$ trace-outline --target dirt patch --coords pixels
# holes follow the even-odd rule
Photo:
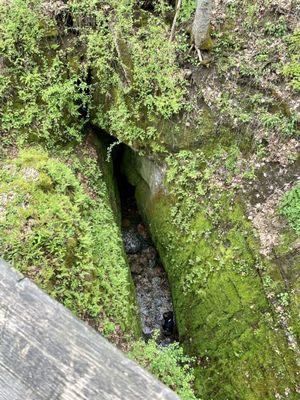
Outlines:
[[[257,177],[253,182],[249,182],[249,186],[244,188],[245,197],[247,200],[247,205],[248,217],[252,222],[258,233],[261,245],[261,254],[269,257],[274,247],[280,244],[280,239],[282,231],[286,228],[286,221],[279,215],[279,206],[284,194],[294,186],[300,180],[299,170],[300,158],[295,162],[288,165],[283,165],[278,162],[264,165],[258,172]]]
[[[17,194],[11,191],[7,193],[1,193],[0,196],[0,220],[5,218],[6,209],[8,204],[13,201]]]

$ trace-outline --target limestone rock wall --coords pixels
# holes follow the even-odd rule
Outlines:
[[[132,183],[136,185],[136,195],[140,209],[147,220],[169,278],[179,331],[180,339],[185,345],[186,350],[197,357],[197,390],[204,399],[262,399],[283,398],[296,399],[299,395],[299,351],[296,332],[297,318],[295,311],[297,307],[297,281],[299,274],[299,264],[294,235],[290,234],[288,241],[295,244],[291,247],[285,246],[285,261],[280,260],[293,277],[288,287],[280,271],[278,253],[268,257],[261,252],[261,243],[255,224],[248,214],[246,198],[239,194],[213,193],[202,201],[194,216],[188,233],[183,233],[175,222],[173,211],[176,201],[167,190],[154,191],[151,182],[161,169],[154,164],[145,172],[145,167],[150,161],[138,157],[131,152],[125,159],[125,168]],[[263,193],[263,182],[254,179],[257,191]],[[208,210],[212,202],[219,205],[212,215]],[[184,208],[183,202],[177,206]]]

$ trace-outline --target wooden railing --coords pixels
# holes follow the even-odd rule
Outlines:
[[[23,276],[0,259],[0,400],[55,400],[96,400],[137,399],[150,400],[163,399],[176,400],[178,396],[158,381],[151,375],[129,359],[99,334],[74,316],[65,308],[47,295],[28,279]]]

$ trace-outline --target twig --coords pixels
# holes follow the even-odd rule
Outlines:
[[[195,47],[194,44],[192,44],[189,49],[188,52],[189,55],[194,48]]]
[[[179,11],[181,6],[182,0],[178,0],[176,8],[176,10],[172,25],[169,41],[172,42],[174,37],[176,23],[177,17],[178,19]]]
[[[200,62],[203,62],[203,59],[200,49],[195,46],[198,56]]]

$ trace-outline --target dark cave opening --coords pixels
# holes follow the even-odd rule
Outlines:
[[[128,146],[123,143],[117,143],[115,138],[105,133],[101,133],[100,137],[107,149],[111,148],[111,160],[113,165],[114,179],[116,185],[116,189],[119,212],[121,216],[120,221],[123,242],[136,292],[137,302],[139,307],[143,337],[147,340],[153,336],[155,331],[159,332],[157,340],[161,345],[167,345],[178,339],[174,315],[173,311],[172,298],[167,276],[162,264],[158,253],[153,242],[147,225],[143,219],[139,211],[135,195],[135,188],[128,180],[123,167],[124,154],[128,151],[132,151]]]

